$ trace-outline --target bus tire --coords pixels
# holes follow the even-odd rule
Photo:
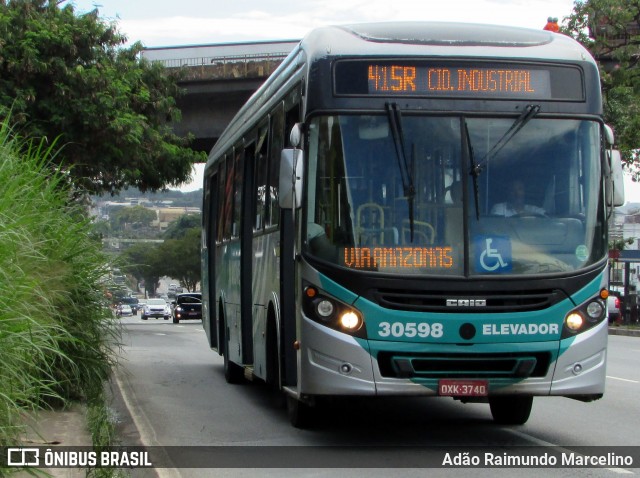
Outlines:
[[[286,395],[281,391],[280,380],[280,363],[278,349],[278,342],[277,331],[275,321],[275,317],[271,309],[270,310],[267,321],[266,342],[266,384],[269,392],[271,404],[276,408],[283,409],[286,407]]]
[[[532,410],[533,396],[510,396],[494,396],[489,398],[489,402],[490,408],[494,421],[499,424],[510,425],[523,425],[528,419]]]
[[[315,409],[307,403],[301,401],[294,397],[287,395],[287,412],[291,425],[296,428],[303,429],[308,428],[314,424],[315,413]]]
[[[244,379],[244,375],[242,367],[230,361],[228,357],[229,345],[228,335],[225,325],[224,342],[224,352],[223,356],[224,370],[224,374],[226,382],[230,384],[237,384],[242,383]]]

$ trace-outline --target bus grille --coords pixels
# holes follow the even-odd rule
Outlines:
[[[431,293],[422,291],[400,290],[390,290],[380,289],[374,292],[374,296],[379,305],[388,309],[417,311],[422,312],[454,312],[477,313],[498,313],[503,312],[507,313],[542,310],[560,301],[566,297],[560,290],[510,291],[505,291],[481,293],[467,293],[455,292],[451,293],[435,292]],[[480,307],[476,306],[452,306],[447,304],[449,299],[481,300],[486,301],[486,305]]]
[[[551,359],[550,354],[546,352],[489,354],[404,354],[389,352],[380,352],[378,356],[378,364],[383,377],[405,378],[516,378],[543,377],[547,374]]]

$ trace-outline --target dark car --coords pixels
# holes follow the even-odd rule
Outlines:
[[[178,294],[173,302],[175,305],[172,313],[173,319],[173,323],[179,323],[180,320],[190,320],[194,319],[198,320],[202,320],[202,300],[201,293],[197,293],[186,293]]]
[[[139,308],[140,310],[139,303],[139,299],[135,297],[122,297],[120,301],[121,304],[125,304],[130,306],[133,315],[137,315]]]

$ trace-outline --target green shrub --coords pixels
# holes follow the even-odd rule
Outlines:
[[[66,172],[52,169],[51,160],[55,154],[54,147],[18,139],[10,131],[5,120],[0,130],[0,364],[0,446],[16,444],[21,431],[21,414],[24,410],[80,398],[90,401],[97,397],[111,369],[118,336],[116,324],[104,298],[102,279],[107,273],[107,263],[100,242],[91,237],[91,222],[83,206],[72,198],[72,190]]]

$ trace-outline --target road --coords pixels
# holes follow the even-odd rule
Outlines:
[[[260,383],[229,385],[224,381],[222,358],[207,348],[205,335],[199,320],[175,324],[161,320],[142,321],[137,317],[123,318],[122,357],[115,381],[118,399],[114,401],[114,411],[122,420],[121,434],[124,445],[140,443],[149,446],[203,446],[250,447],[243,450],[260,453],[254,458],[246,452],[247,469],[231,468],[208,470],[180,466],[155,469],[158,477],[214,476],[218,477],[257,476],[248,468],[259,468],[262,476],[308,476],[389,476],[389,470],[378,468],[364,470],[328,457],[327,465],[348,467],[336,471],[322,468],[261,468],[268,450],[274,466],[301,467],[310,459],[298,446],[333,446],[335,451],[352,456],[357,446],[394,447],[386,456],[383,447],[373,455],[359,454],[357,459],[374,458],[388,464],[395,476],[427,476],[424,468],[403,468],[404,452],[422,463],[409,447],[440,450],[450,446],[452,451],[479,450],[479,446],[507,452],[518,446],[559,446],[569,450],[582,446],[640,446],[640,408],[637,401],[640,388],[640,338],[610,335],[606,394],[603,399],[590,404],[562,398],[536,398],[530,420],[521,427],[496,426],[492,421],[488,406],[483,404],[464,404],[448,399],[405,398],[399,399],[341,400],[324,409],[319,425],[311,430],[299,430],[290,425],[284,408]],[[613,476],[640,472],[636,469],[615,466],[602,469],[544,469],[545,476]],[[510,470],[486,468],[472,469],[428,469],[429,476],[493,476]],[[539,476],[540,470],[519,468],[518,475]],[[242,453],[242,449],[226,448],[226,457],[233,451]],[[282,447],[273,450],[262,446]]]

